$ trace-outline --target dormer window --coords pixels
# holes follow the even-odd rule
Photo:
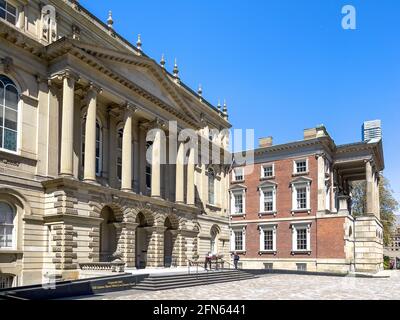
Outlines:
[[[14,25],[16,25],[17,21],[17,11],[16,7],[12,5],[6,1],[2,0],[0,0],[0,18],[5,20]]]

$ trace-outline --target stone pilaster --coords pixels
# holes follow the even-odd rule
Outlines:
[[[100,228],[98,227],[92,227],[89,233],[90,242],[89,243],[89,248],[90,252],[89,253],[89,259],[93,262],[99,262],[100,260],[100,256],[99,252],[100,248]]]
[[[176,180],[175,184],[176,188],[175,197],[175,201],[178,203],[183,203],[184,201],[184,174],[185,150],[184,143],[180,141],[178,148],[176,164]]]
[[[53,252],[56,254],[52,261],[55,265],[56,270],[60,270],[64,271],[77,269],[77,265],[74,260],[76,260],[76,254],[73,249],[77,247],[77,243],[74,239],[76,235],[72,225],[60,224],[52,226],[53,234]]]
[[[194,169],[195,161],[195,152],[194,148],[190,148],[189,153],[187,168],[187,204],[190,205],[195,205],[195,184],[194,180],[195,168]]]
[[[126,266],[132,268],[136,266],[135,245],[136,228],[138,224],[136,223],[116,223],[115,226],[116,226],[118,243],[118,250],[122,253],[123,257],[122,259],[126,264]]]

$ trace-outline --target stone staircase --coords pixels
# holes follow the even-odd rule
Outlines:
[[[155,274],[151,275],[139,283],[135,288],[138,290],[146,290],[151,291],[172,289],[179,288],[196,286],[235,281],[245,280],[257,278],[255,275],[239,270],[221,270],[217,271],[203,271],[198,273],[174,274],[163,275]]]

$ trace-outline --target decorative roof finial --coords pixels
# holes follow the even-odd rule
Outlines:
[[[108,27],[109,29],[113,29],[113,26],[114,22],[112,16],[112,12],[110,9],[109,14],[107,21]]]
[[[160,64],[163,69],[165,68],[165,64],[166,62],[164,56],[164,55],[163,53],[161,59]]]
[[[228,115],[227,108],[226,100],[224,99],[223,113],[223,117],[226,121],[228,119]]]
[[[202,89],[202,85],[200,84],[199,83],[198,92],[199,97],[202,97],[202,93],[203,93]]]
[[[179,71],[177,63],[177,59],[175,57],[175,61],[173,71],[173,75],[176,80],[179,80]]]
[[[142,35],[138,34],[138,38],[136,43],[137,47],[138,50],[141,51],[142,51],[142,50],[141,46],[142,48],[141,36]]]
[[[221,106],[220,99],[218,99],[218,105],[217,106],[218,112],[221,116]]]

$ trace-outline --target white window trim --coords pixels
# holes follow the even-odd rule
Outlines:
[[[300,181],[298,182],[294,182],[291,184],[292,190],[292,214],[296,213],[297,212],[306,212],[311,213],[311,204],[310,200],[311,190],[311,183],[310,181],[306,182]],[[297,205],[297,189],[305,186],[306,190],[306,194],[307,200],[306,198],[307,204],[307,208],[298,208]]]
[[[21,12],[20,12],[17,1],[10,0],[6,0],[4,1],[15,7],[16,11],[15,16],[16,22],[15,24],[11,24],[10,22],[5,19],[1,19],[1,20],[14,26],[18,28],[20,28],[20,25],[19,20],[20,22],[19,16]]]
[[[246,189],[241,189],[243,190],[233,190],[229,193],[231,193],[231,216],[242,216],[246,214]],[[241,213],[237,213],[236,211],[235,200],[235,195],[239,195],[241,194],[242,196],[242,211]]]
[[[276,255],[277,250],[276,246],[277,242],[276,239],[277,229],[277,225],[265,224],[267,225],[259,225],[259,231],[260,236],[259,241],[259,252],[262,253],[275,253]],[[265,231],[272,231],[273,233],[273,249],[271,250],[266,250],[264,244],[264,237]]]
[[[262,214],[272,214],[276,215],[277,212],[276,207],[276,186],[267,186],[263,187],[260,187],[259,189],[260,197],[259,195],[260,201],[260,208],[259,213]],[[271,211],[265,211],[264,208],[264,192],[266,191],[272,191],[273,193],[273,210]]]
[[[238,181],[242,182],[245,181],[244,171],[244,167],[237,167],[232,170],[232,181],[235,182],[240,182]],[[241,180],[237,180],[236,177],[236,170],[241,170],[242,172],[242,178]]]
[[[269,164],[265,164],[261,165],[261,169],[260,176],[262,179],[271,179],[275,177],[275,164],[273,163],[267,163]],[[272,167],[272,176],[265,176],[264,173],[264,168],[266,168],[267,167]]]
[[[231,238],[230,236],[231,247],[230,245],[231,252],[245,253],[246,251],[246,231],[247,225],[236,225],[231,228]],[[242,250],[236,250],[235,245],[235,232],[242,232]]]
[[[298,222],[296,223],[292,223],[291,227],[292,229],[292,253],[311,253],[311,222]],[[297,246],[297,230],[300,229],[306,229],[307,231],[307,249],[298,249]]]
[[[304,158],[300,159],[297,159],[293,161],[293,175],[304,175],[309,173],[309,162],[308,158]],[[297,163],[299,162],[303,162],[305,161],[306,163],[306,171],[304,172],[297,172]]]

